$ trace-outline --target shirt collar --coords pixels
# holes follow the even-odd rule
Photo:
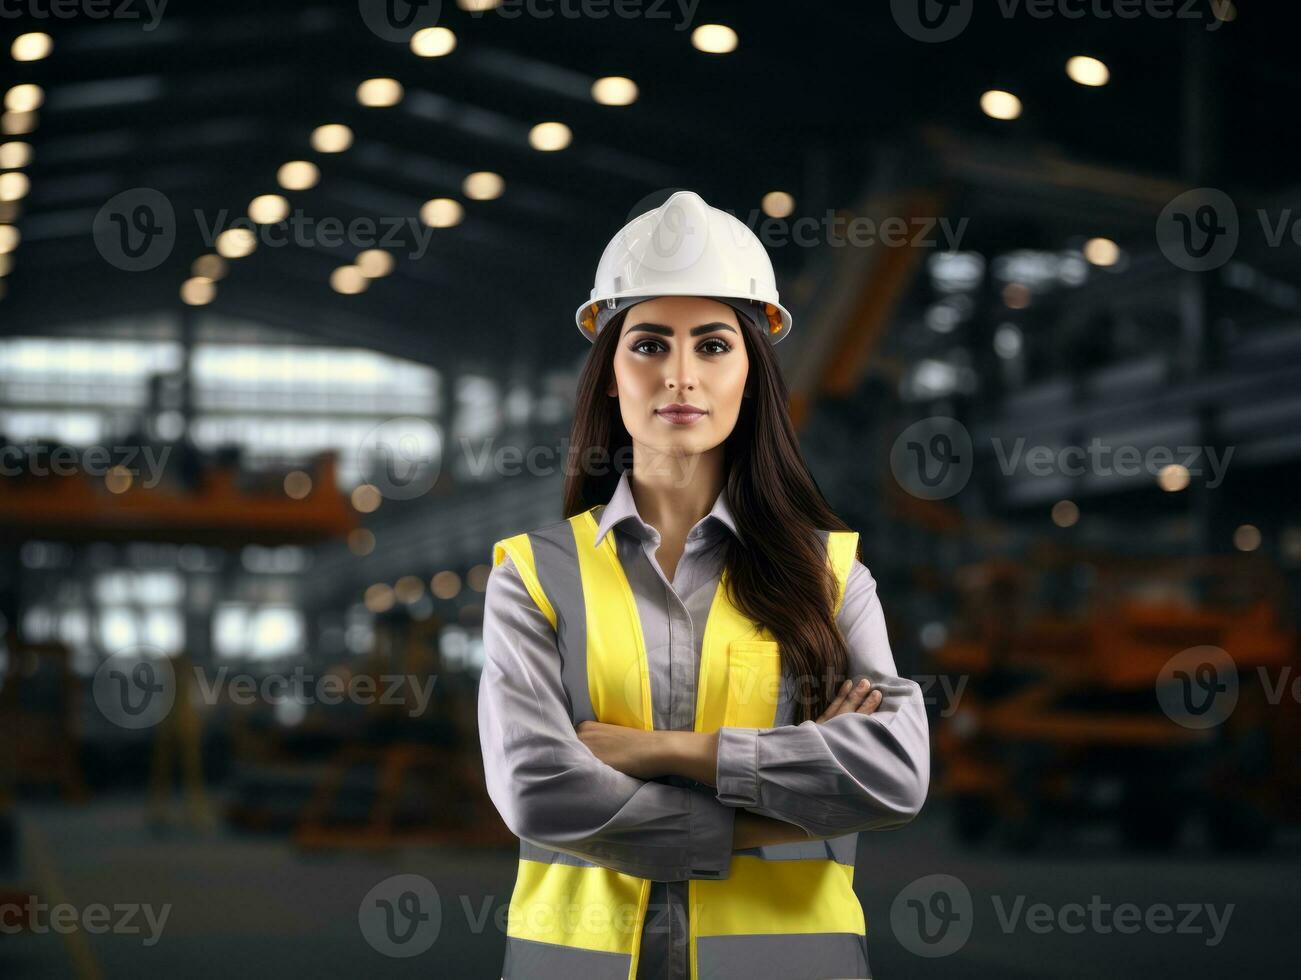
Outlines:
[[[621,475],[619,482],[610,500],[604,508],[598,525],[595,543],[599,547],[608,529],[629,521],[631,531],[643,539],[653,538],[656,531],[642,519],[636,507],[631,487],[630,470],[625,470]],[[732,513],[726,501],[726,488],[719,493],[709,513],[692,530],[708,530],[712,520],[727,527],[739,541],[743,541]]]

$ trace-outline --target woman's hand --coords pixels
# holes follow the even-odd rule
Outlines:
[[[713,786],[717,764],[717,733],[668,730],[645,730],[593,721],[583,721],[575,728],[579,738],[601,761],[622,772],[644,780],[666,775],[681,775]]]
[[[824,712],[816,719],[816,723],[823,723],[835,716],[847,713],[872,714],[881,703],[883,695],[879,689],[873,689],[870,682],[866,677],[856,684],[849,678],[841,686],[836,697]]]

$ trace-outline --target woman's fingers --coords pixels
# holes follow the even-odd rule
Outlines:
[[[851,681],[847,679],[843,682],[838,691],[837,697],[832,701],[822,715],[815,720],[820,723],[840,713],[840,708],[845,702],[846,697],[851,689]]]
[[[869,714],[875,711],[882,701],[881,691],[872,689],[870,680],[863,678],[857,683],[851,679],[844,682],[839,689],[837,697],[816,721],[823,722],[839,714],[854,712],[862,714]]]
[[[871,686],[870,681],[866,678],[860,678],[854,685],[847,699],[843,710],[846,712],[852,712],[857,710],[868,696],[871,690]]]
[[[883,700],[882,692],[878,689],[873,689],[856,710],[860,714],[873,714]]]

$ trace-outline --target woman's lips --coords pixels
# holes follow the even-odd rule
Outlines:
[[[690,425],[702,418],[707,413],[700,411],[661,411],[655,412],[659,417],[672,424],[677,425]]]

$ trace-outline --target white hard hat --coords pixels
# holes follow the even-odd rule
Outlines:
[[[771,261],[760,239],[741,221],[725,211],[712,207],[693,191],[677,191],[659,207],[635,217],[611,239],[600,258],[591,295],[577,310],[574,318],[584,336],[591,342],[615,313],[642,300],[660,296],[697,296],[720,299],[749,317],[774,345],[789,333],[793,317],[780,302]]]

